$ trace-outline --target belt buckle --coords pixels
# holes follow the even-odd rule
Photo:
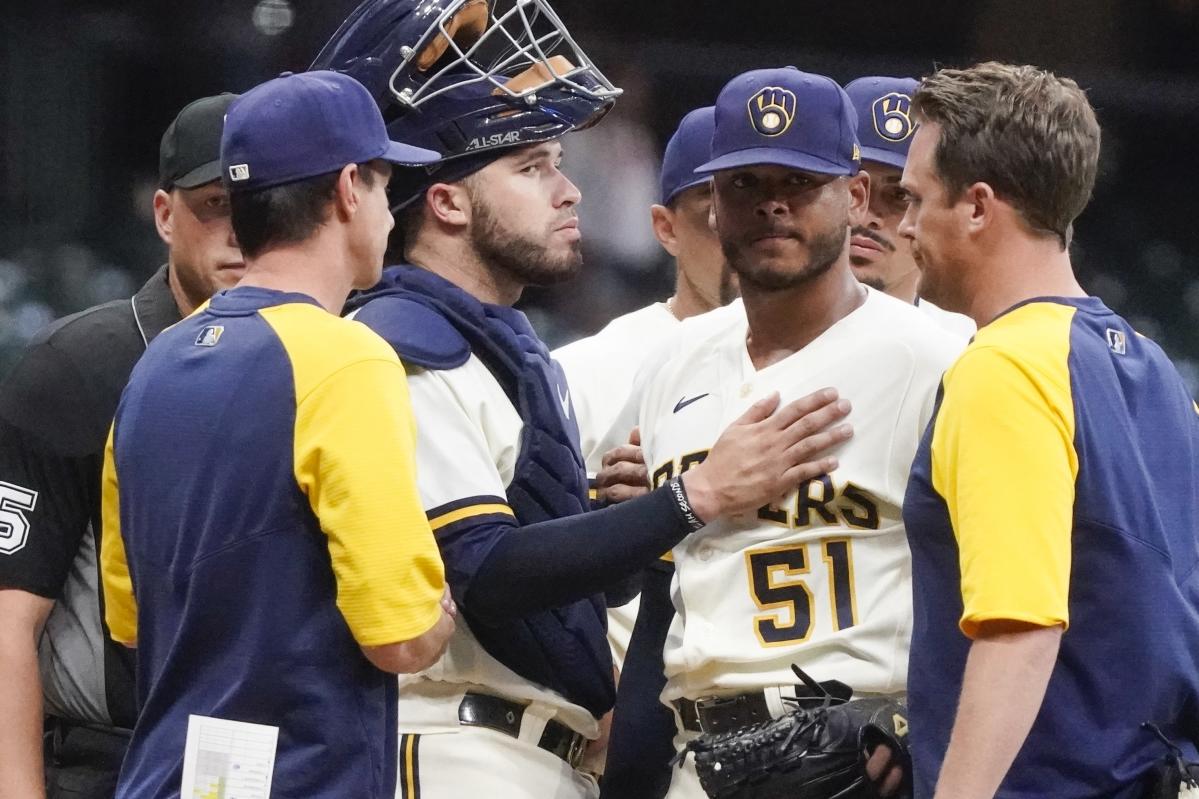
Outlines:
[[[585,753],[587,740],[583,734],[574,731],[568,748],[566,760],[572,769],[578,769],[582,762]]]

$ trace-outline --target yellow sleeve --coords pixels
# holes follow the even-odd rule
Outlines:
[[[1068,367],[1068,332],[1039,343],[1037,363],[1020,362],[1001,348],[971,347],[945,376],[944,396],[932,437],[932,471],[934,487],[945,500],[959,548],[963,607],[960,629],[973,638],[982,622],[996,620],[1020,621],[1042,626],[1067,625],[1073,510],[1078,463],[1074,445],[1074,418]]]
[[[119,489],[113,446],[113,429],[111,425],[104,452],[102,479],[101,515],[102,529],[100,548],[100,568],[105,607],[105,621],[114,640],[125,645],[135,645],[137,640],[137,609],[121,531]]]
[[[359,645],[376,646],[410,640],[429,630],[441,616],[440,602],[445,586],[443,565],[418,493],[415,474],[415,433],[403,368],[395,357],[390,360],[375,358],[355,362],[323,380],[298,403],[295,433],[295,475],[325,533],[338,586],[337,604]]]

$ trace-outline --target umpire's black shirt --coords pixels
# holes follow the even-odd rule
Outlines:
[[[132,728],[135,716],[133,652],[111,641],[103,622],[97,565],[100,519],[100,479],[106,436],[130,373],[151,338],[181,318],[167,281],[165,265],[131,298],[100,305],[56,321],[33,339],[13,371],[0,386],[0,587],[15,588],[56,600],[40,644],[40,665],[48,713],[73,721]]]

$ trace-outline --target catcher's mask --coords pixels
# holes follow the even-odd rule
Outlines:
[[[609,110],[620,93],[583,52],[546,0],[367,0],[348,17],[314,60],[311,69],[332,69],[348,73],[364,84],[379,103],[392,139],[437,150],[444,159],[428,171],[438,172],[438,166],[462,157],[486,163],[481,154],[558,138],[566,133],[593,125]],[[413,198],[393,197],[393,204],[401,206]]]

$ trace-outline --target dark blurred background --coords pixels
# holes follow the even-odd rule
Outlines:
[[[845,81],[864,74],[923,75],[938,65],[963,66],[985,58],[1034,63],[1075,78],[1088,90],[1104,128],[1103,158],[1094,200],[1077,225],[1074,258],[1083,284],[1168,350],[1199,395],[1199,205],[1189,189],[1199,181],[1199,0],[992,0],[915,2],[560,0],[554,4],[579,43],[626,93],[602,125],[567,140],[566,170],[584,191],[580,212],[587,249],[587,273],[570,285],[529,292],[521,304],[552,345],[595,331],[611,317],[668,295],[672,281],[668,263],[650,234],[648,206],[655,198],[657,158],[673,127],[686,110],[712,102],[725,80],[746,69],[791,64]],[[5,374],[22,342],[51,319],[104,300],[129,295],[165,258],[150,217],[159,137],[176,112],[196,96],[243,90],[284,70],[302,70],[356,2],[352,0],[210,0],[196,3],[8,0],[0,16],[0,375]]]

